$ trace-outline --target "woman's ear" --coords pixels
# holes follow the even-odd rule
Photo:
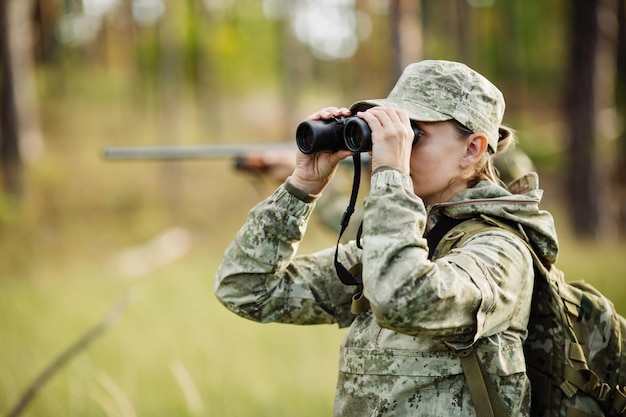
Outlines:
[[[463,166],[469,166],[473,165],[480,160],[486,150],[488,145],[488,141],[485,135],[481,133],[474,133],[468,137],[466,151],[463,157]]]

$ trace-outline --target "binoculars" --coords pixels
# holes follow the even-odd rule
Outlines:
[[[335,152],[341,150],[349,150],[354,153],[368,152],[372,150],[371,131],[366,121],[356,116],[349,116],[347,117],[341,117],[325,120],[314,120],[301,122],[297,128],[296,133],[296,142],[300,151],[306,154],[311,154],[325,152]],[[414,135],[413,145],[419,136],[419,130],[416,126],[412,124]]]

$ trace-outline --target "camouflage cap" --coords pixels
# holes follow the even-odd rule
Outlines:
[[[473,132],[485,134],[488,140],[489,150],[495,153],[500,135],[505,136],[509,134],[508,129],[501,127],[505,106],[503,94],[485,77],[463,64],[456,62],[437,60],[426,60],[407,66],[387,98],[359,101],[351,106],[352,112],[361,111],[374,106],[383,106],[399,108],[408,112],[410,118],[417,121],[433,122],[455,119]]]

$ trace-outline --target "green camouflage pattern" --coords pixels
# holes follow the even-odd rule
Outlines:
[[[626,344],[623,336],[626,329],[626,320],[617,314],[612,303],[592,286],[584,282],[566,283],[562,271],[552,266],[547,270],[543,270],[536,284],[533,307],[528,326],[529,335],[525,345],[525,353],[533,390],[533,415],[549,417],[568,417],[573,415],[590,416],[626,416],[626,395],[624,388],[626,381],[626,366],[623,356],[626,351]]]
[[[530,251],[520,239],[505,231],[489,230],[477,234],[463,246],[434,261],[430,260],[424,232],[434,226],[442,214],[469,217],[484,212],[521,223],[547,259],[556,259],[558,247],[551,216],[537,207],[541,196],[532,179],[526,181],[526,195],[513,195],[503,188],[485,181],[461,193],[450,202],[429,208],[414,194],[410,177],[396,170],[377,170],[372,176],[370,190],[364,201],[363,250],[359,249],[353,241],[339,247],[339,261],[348,267],[359,262],[363,264],[363,290],[371,308],[356,317],[350,310],[354,287],[342,285],[336,275],[333,264],[334,247],[309,255],[296,255],[297,248],[304,235],[315,202],[305,203],[288,192],[284,186],[251,210],[245,223],[226,250],[215,279],[215,294],[226,307],[240,316],[256,321],[307,324],[335,323],[341,327],[349,326],[341,350],[334,414],[340,416],[476,416],[459,360],[444,342],[454,343],[460,347],[474,343],[479,357],[497,387],[509,411],[515,416],[530,416],[530,384],[525,372],[523,344],[526,335],[534,275]]]
[[[386,99],[363,100],[355,103],[350,107],[353,112],[376,106],[387,106],[406,110],[410,118],[417,121],[434,122],[455,119],[474,132],[486,134],[491,152],[496,150],[503,116],[505,111],[505,100],[499,89],[483,76],[462,63],[440,60],[426,60],[408,65]]]
[[[623,354],[626,350],[626,340],[622,337],[626,331],[626,319],[617,314],[612,303],[591,285],[582,281],[569,283],[565,281],[563,273],[549,262],[553,258],[544,254],[543,258],[535,255],[536,273],[532,304],[528,327],[529,333],[524,345],[527,370],[532,387],[531,416],[554,417],[626,416],[626,363],[623,359]],[[449,229],[430,256],[440,257],[462,246],[477,233],[485,233],[486,228],[507,230],[532,246],[525,230],[511,223],[482,214]]]

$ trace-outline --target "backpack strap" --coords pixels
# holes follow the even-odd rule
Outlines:
[[[451,344],[444,342],[456,355],[460,360],[464,374],[466,378],[477,417],[509,417],[511,416],[484,367],[478,357],[473,344],[466,348],[460,349],[455,347]]]
[[[512,233],[522,240],[529,248],[535,264],[539,264],[545,271],[546,267],[535,253],[531,245],[528,237],[519,224],[514,225],[483,214],[479,216],[459,221],[458,220],[438,242],[434,244],[434,250],[431,251],[430,258],[434,260],[446,254],[455,248],[462,246],[466,241],[477,233],[489,230],[504,230]]]
[[[626,387],[620,386],[619,385],[615,387],[615,391],[613,395],[612,407],[616,412],[618,416],[622,416],[626,415]]]
[[[507,409],[493,382],[488,375],[477,354],[473,344],[468,347],[460,349],[449,343],[445,342],[448,347],[459,357],[477,415],[491,417],[510,417],[511,415]],[[458,223],[442,236],[440,241],[434,245],[434,250],[431,250],[431,259],[436,259],[446,254],[455,248],[462,246],[466,241],[477,233],[489,230],[506,230],[516,235],[527,244],[535,262],[540,261],[530,246],[528,239],[522,229],[486,216],[482,215],[479,217],[468,219]]]
[[[533,259],[536,276],[546,285],[553,288],[554,294],[558,294],[564,308],[576,317],[581,309],[580,295],[567,286],[560,271],[542,262],[520,225],[514,225],[481,214],[482,216],[470,219],[452,228],[441,240],[433,252],[433,259],[443,256],[451,250],[461,246],[475,234],[489,230],[504,230],[514,234],[527,246]],[[578,324],[571,321],[563,310],[564,331],[566,335],[568,363],[578,363],[576,366],[565,364],[563,372],[563,382],[560,387],[566,397],[572,397],[578,390],[585,393],[600,403],[611,402],[612,409],[621,417],[626,410],[626,390],[618,386],[613,388],[601,380],[595,372],[588,368],[584,353],[574,330]],[[481,376],[466,363],[470,361],[477,362],[483,373],[484,371],[473,347],[467,352],[460,351],[448,344],[461,360],[463,368],[478,415],[497,416],[510,416],[505,408],[501,408],[502,400],[495,390],[492,382],[485,373]],[[590,414],[569,407],[567,417],[590,417]],[[480,410],[478,403],[491,402],[487,405],[482,404]]]

